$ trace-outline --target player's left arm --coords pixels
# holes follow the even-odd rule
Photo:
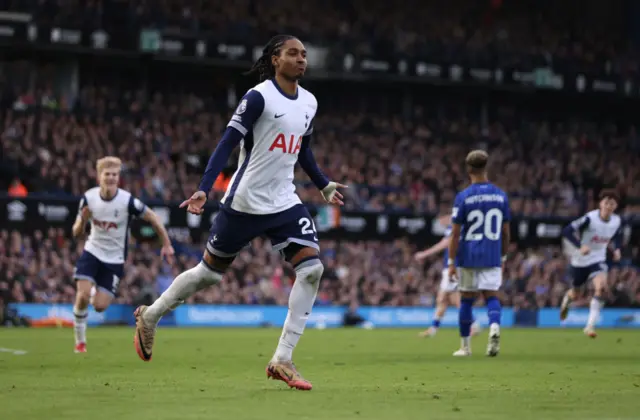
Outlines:
[[[622,255],[622,251],[623,233],[622,224],[621,224],[616,232],[616,233],[612,239],[612,242],[614,247],[613,256],[613,260],[617,262],[621,259]]]
[[[132,196],[129,203],[129,214],[133,216],[138,217],[151,224],[152,228],[161,239],[162,243],[161,256],[167,260],[171,264],[173,264],[173,257],[175,253],[173,248],[167,231],[157,214],[138,199]]]
[[[300,151],[298,157],[298,161],[305,172],[320,191],[327,202],[334,204],[343,205],[343,195],[336,188],[347,188],[347,186],[329,180],[328,178],[319,167],[310,146],[311,140],[311,135],[313,131],[313,121],[303,137]]]
[[[505,199],[503,211],[503,220],[501,236],[502,240],[502,260],[503,264],[506,260],[510,241],[511,232],[510,227],[511,216],[509,202],[507,197],[505,194]]]

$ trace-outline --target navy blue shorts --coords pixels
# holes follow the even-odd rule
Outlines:
[[[250,241],[257,237],[266,236],[271,242],[273,249],[282,252],[289,245],[293,243],[319,250],[318,238],[312,217],[304,205],[300,204],[278,213],[263,215],[246,214],[223,208],[218,212],[213,221],[206,249],[212,254],[224,258],[230,258],[236,256],[241,250],[249,245]]]
[[[572,283],[574,287],[580,287],[600,273],[608,273],[608,267],[605,262],[592,264],[584,267],[579,267],[571,266],[570,270],[573,283]]]
[[[109,293],[115,296],[117,291],[120,280],[123,276],[124,272],[124,264],[113,264],[103,262],[93,255],[85,250],[77,261],[74,276],[75,280],[88,280],[92,282],[96,285],[96,289]]]

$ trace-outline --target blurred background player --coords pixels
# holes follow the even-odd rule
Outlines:
[[[488,154],[480,149],[468,153],[465,162],[472,185],[456,195],[452,215],[452,230],[450,238],[448,265],[449,277],[455,281],[459,279],[459,287],[461,294],[461,304],[459,314],[459,324],[461,339],[461,347],[453,356],[471,356],[470,332],[473,321],[473,304],[480,291],[483,295],[487,306],[490,328],[487,355],[494,357],[499,353],[501,306],[497,293],[502,283],[502,265],[505,260],[510,238],[510,213],[508,197],[502,190],[489,182],[487,172]]]
[[[621,257],[622,233],[620,217],[614,213],[618,206],[619,196],[614,190],[603,190],[600,196],[599,209],[593,210],[566,226],[563,230],[563,236],[573,247],[570,253],[570,270],[572,278],[572,287],[566,292],[561,305],[560,317],[563,321],[567,318],[571,302],[575,299],[580,288],[593,278],[594,294],[591,300],[587,325],[583,328],[584,333],[592,338],[596,337],[595,326],[604,303],[604,294],[607,283],[608,267],[606,261],[606,252],[611,241],[614,245],[613,260],[618,262]]]
[[[174,251],[166,230],[154,212],[127,191],[118,188],[122,161],[117,157],[107,156],[97,161],[96,167],[99,185],[86,191],[80,202],[78,215],[72,229],[74,237],[83,237],[87,222],[91,221],[91,230],[82,254],[77,262],[74,276],[77,287],[74,314],[75,353],[86,353],[86,333],[88,306],[92,304],[96,312],[103,312],[108,308],[116,294],[120,280],[124,274],[124,264],[126,260],[129,235],[129,225],[132,217],[139,217],[150,223],[155,231],[162,240],[161,256],[172,264]],[[95,296],[91,293],[95,287]]]
[[[449,240],[452,228],[451,225],[451,215],[447,214],[439,217],[439,223],[446,227],[445,235],[438,243],[427,249],[416,253],[414,257],[416,261],[421,262],[430,257],[444,251],[444,267],[442,271],[442,276],[436,300],[436,308],[432,324],[428,329],[418,334],[422,337],[434,337],[439,329],[441,320],[449,306],[452,305],[459,309],[460,305],[460,295],[458,291],[458,283],[450,281],[447,267]],[[479,323],[474,321],[471,327],[471,336],[475,335],[480,332],[480,328]]]
[[[274,355],[267,367],[267,378],[278,379],[297,389],[310,390],[313,386],[299,374],[292,362],[292,353],[305,327],[315,301],[324,267],[319,258],[318,238],[312,218],[296,193],[293,181],[295,165],[298,161],[328,203],[343,205],[342,196],[336,189],[344,185],[329,181],[318,167],[310,148],[313,121],[318,105],[315,96],[298,85],[298,80],[304,75],[307,63],[305,47],[296,37],[282,34],[271,39],[249,73],[259,73],[260,83],[245,94],[231,119],[221,140],[210,159],[198,191],[180,205],[191,213],[200,215],[214,181],[225,165],[233,149],[240,144],[241,150],[238,167],[222,200],[222,206],[213,223],[204,255],[200,264],[178,276],[167,290],[150,307],[142,306],[135,311],[137,323],[135,339],[136,351],[145,362],[151,359],[156,326],[162,315],[176,307],[197,291],[219,282],[237,254],[254,238],[265,235],[270,239],[274,250],[278,250],[295,269],[296,278],[289,297],[289,309],[280,340]]]

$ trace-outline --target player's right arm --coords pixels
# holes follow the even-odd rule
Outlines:
[[[264,98],[261,93],[255,90],[251,90],[245,94],[230,121],[221,139],[209,160],[197,192],[193,194],[190,198],[181,203],[180,208],[187,207],[187,211],[194,214],[201,214],[209,193],[215,181],[219,174],[225,166],[233,150],[241,141],[248,132],[252,131],[254,125],[262,114],[264,110],[265,103]]]
[[[85,196],[83,196],[80,201],[78,212],[76,219],[72,228],[72,232],[73,236],[77,238],[83,236],[85,229],[86,225],[91,217],[91,213],[89,209],[87,201]]]
[[[510,225],[511,216],[510,213],[510,208],[508,198],[505,193],[505,203],[503,211],[502,237],[502,262],[506,261],[508,249],[510,242],[510,232],[511,234]]]
[[[422,251],[415,254],[414,257],[416,261],[420,262],[426,259],[443,251],[449,247],[450,237],[447,236],[442,238],[438,243],[427,249]]]
[[[563,228],[562,233],[564,238],[566,239],[579,250],[582,255],[586,255],[590,252],[590,248],[586,245],[581,245],[580,240],[580,232],[588,227],[590,223],[590,218],[587,214],[573,221],[569,224]]]

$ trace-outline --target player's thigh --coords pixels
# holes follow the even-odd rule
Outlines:
[[[478,279],[476,269],[464,268],[460,268],[457,270],[458,274],[458,281],[459,285],[458,289],[462,292],[474,292],[478,290]]]
[[[113,264],[101,262],[95,279],[96,290],[96,294],[93,299],[94,307],[98,308],[99,307],[98,303],[108,305],[116,295],[122,278],[124,275],[124,264]]]
[[[102,289],[98,288],[97,289],[96,293],[92,300],[92,304],[96,312],[101,312],[107,309],[115,298],[115,295]]]
[[[206,246],[206,252],[211,256],[203,260],[218,264],[222,261],[231,261],[245,248],[249,246],[251,240],[262,234],[267,220],[267,216],[257,215],[249,215],[222,208],[217,214],[214,219],[211,226],[210,233]]]
[[[602,291],[606,289],[607,287],[608,276],[608,272],[606,271],[598,271],[600,272],[594,273],[592,281],[593,283],[594,289],[597,291]]]
[[[449,306],[454,306],[458,307],[460,304],[460,291],[456,290],[446,294],[446,302],[447,302]]]
[[[489,292],[484,294],[486,295],[492,294],[490,292],[497,292],[502,285],[502,267],[495,267],[493,268],[478,269],[476,274],[477,276],[477,281],[478,289],[485,292]]]
[[[315,225],[311,216],[304,205],[297,205],[281,213],[270,222],[270,226],[266,231],[266,236],[270,239],[273,249],[280,252],[290,262],[295,265],[294,260],[313,256],[318,254],[320,249]]]
[[[84,251],[77,260],[74,272],[74,279],[77,284],[77,291],[83,293],[90,292],[91,288],[96,282],[96,278],[99,271],[101,262],[92,254],[86,251]]]

